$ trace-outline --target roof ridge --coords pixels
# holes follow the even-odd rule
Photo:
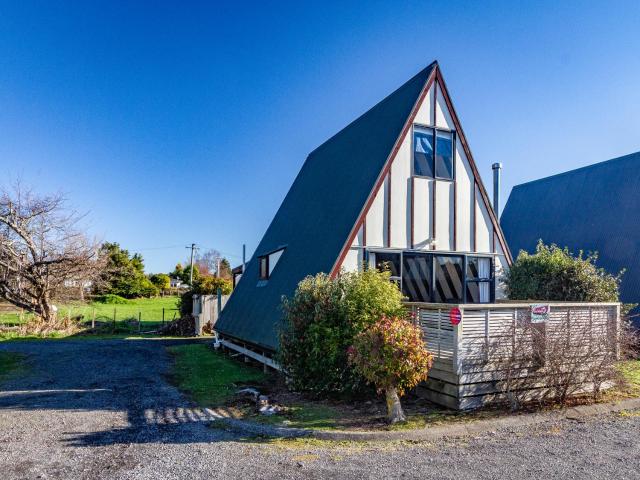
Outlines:
[[[602,161],[587,165],[563,172],[562,172],[545,177],[518,184],[513,187],[513,189],[533,184],[540,183],[561,177],[571,175],[585,170],[603,167],[611,163],[629,159],[636,156],[640,156],[640,150],[632,153]]]

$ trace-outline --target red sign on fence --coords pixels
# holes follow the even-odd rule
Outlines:
[[[461,321],[462,317],[461,310],[457,307],[455,307],[450,310],[450,320],[451,324],[455,326],[459,324]]]

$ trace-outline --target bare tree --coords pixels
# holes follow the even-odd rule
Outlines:
[[[194,259],[194,264],[198,266],[199,273],[203,275],[210,275],[214,274],[220,277],[230,279],[231,277],[231,271],[229,263],[221,254],[220,252],[214,249],[210,249],[196,255]]]
[[[52,303],[56,294],[65,284],[76,282],[84,283],[95,280],[104,263],[99,254],[98,244],[78,229],[79,215],[67,209],[62,195],[41,196],[22,188],[18,183],[13,189],[0,191],[0,296],[15,305],[34,313],[47,323],[55,323],[56,310]]]

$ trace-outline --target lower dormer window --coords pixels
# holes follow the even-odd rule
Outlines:
[[[284,252],[284,248],[280,248],[267,254],[258,257],[259,265],[259,280],[267,280],[271,277],[277,263]]]

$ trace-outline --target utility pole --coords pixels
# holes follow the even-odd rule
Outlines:
[[[190,286],[193,287],[193,271],[194,267],[193,265],[194,257],[194,253],[197,248],[195,243],[192,243],[191,246],[184,247],[189,249],[191,249],[190,264]]]
[[[216,275],[219,279],[221,277],[220,272],[221,260],[220,256],[218,256],[216,262]]]

